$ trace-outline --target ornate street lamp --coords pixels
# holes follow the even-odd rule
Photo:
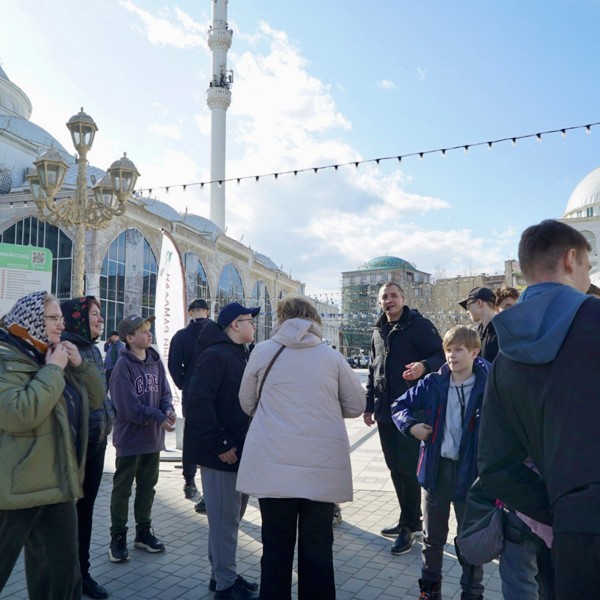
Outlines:
[[[93,197],[88,196],[87,181],[87,153],[91,148],[98,128],[93,119],[82,110],[68,120],[67,126],[71,134],[73,144],[78,153],[77,163],[78,167],[75,197],[55,198],[62,186],[68,165],[57,150],[52,147],[44,152],[34,161],[35,169],[30,169],[27,176],[34,202],[38,209],[38,218],[59,227],[76,227],[76,236],[74,254],[74,282],[73,297],[82,296],[84,292],[84,284],[85,232],[87,228],[96,229],[104,228],[114,217],[123,215],[126,210],[126,204],[134,189],[139,173],[133,162],[125,156],[113,163],[104,177],[93,186]]]

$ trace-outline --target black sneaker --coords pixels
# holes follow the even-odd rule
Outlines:
[[[245,587],[249,590],[253,592],[258,591],[259,587],[258,583],[247,580],[239,574],[236,579],[241,585]],[[211,577],[209,584],[209,592],[216,592],[216,580]]]
[[[406,553],[410,551],[415,542],[415,534],[405,527],[402,527],[400,532],[396,540],[392,545],[391,550],[391,555],[400,555]]]
[[[196,503],[195,507],[195,511],[198,513],[206,513],[206,507],[205,502],[203,497],[201,497],[199,501]]]
[[[402,528],[402,527],[398,522],[397,524],[381,529],[381,535],[385,537],[395,538],[399,535]]]
[[[112,562],[126,562],[129,558],[129,553],[127,547],[126,533],[118,533],[116,534],[111,534],[111,541],[109,549],[109,560]]]
[[[101,586],[96,582],[95,582],[89,574],[82,576],[82,594],[92,599],[100,600],[108,598],[109,596],[108,592]]]
[[[151,528],[146,528],[136,533],[136,537],[134,541],[134,546],[145,550],[151,553],[163,552],[166,549],[163,543],[155,537]]]
[[[186,499],[192,499],[198,491],[197,487],[194,483],[190,484],[186,483],[183,488],[184,494]]]
[[[255,591],[249,589],[242,583],[241,583],[239,577],[234,584],[225,590],[217,591],[214,596],[215,600],[258,600],[259,596]]]

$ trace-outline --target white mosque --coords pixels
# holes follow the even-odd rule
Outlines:
[[[273,303],[287,293],[303,292],[304,284],[288,276],[268,257],[227,236],[223,227],[205,217],[189,213],[181,214],[166,203],[134,194],[128,202],[125,215],[112,219],[105,229],[85,231],[85,293],[99,296],[106,314],[105,332],[113,330],[124,314],[136,313],[145,316],[154,312],[158,266],[163,228],[171,233],[180,252],[185,269],[187,301],[200,296],[208,300],[214,316],[222,304],[237,300],[262,307],[257,337],[258,341],[268,338],[272,325]],[[72,296],[75,228],[55,226],[39,219],[26,176],[39,154],[52,146],[69,165],[61,191],[72,195],[76,187],[77,169],[75,159],[52,135],[31,121],[32,105],[25,92],[9,79],[5,71],[0,66],[0,243],[45,247],[52,252],[52,291],[61,301]],[[101,180],[105,172],[90,165],[87,170],[87,190],[90,195],[94,180]],[[218,146],[216,168],[224,169],[224,142]],[[221,204],[218,214],[224,224],[224,198],[221,194],[217,199]],[[216,124],[223,129],[223,110],[217,108]],[[210,85],[228,85],[228,80]],[[209,95],[215,105],[214,91]]]
[[[590,259],[592,263],[592,282],[600,286],[600,274],[598,260],[598,241],[600,237],[600,166],[586,175],[578,184],[573,191],[567,203],[566,208],[561,220],[578,230],[586,237],[592,248]]]

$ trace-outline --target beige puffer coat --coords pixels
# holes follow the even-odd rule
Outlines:
[[[365,393],[357,377],[342,355],[322,342],[321,330],[314,322],[302,319],[289,319],[276,328],[271,339],[257,345],[252,352],[244,374],[240,390],[240,402],[243,410],[254,417],[247,436],[237,478],[237,490],[256,497],[299,498],[325,502],[344,502],[352,499],[353,489],[348,437],[343,419],[361,416],[365,408]],[[267,366],[281,345],[286,346],[267,376],[259,403],[256,397]]]

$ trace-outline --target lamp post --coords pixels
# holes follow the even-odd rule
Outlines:
[[[74,276],[73,297],[83,296],[84,291],[85,251],[85,232],[87,228],[102,229],[115,217],[125,213],[127,201],[133,191],[139,173],[134,164],[125,154],[122,158],[112,163],[104,177],[93,186],[93,197],[88,196],[87,183],[87,153],[91,149],[97,128],[93,119],[82,110],[68,120],[67,126],[71,134],[73,144],[78,154],[77,163],[78,167],[75,193],[74,197],[55,198],[62,186],[68,165],[57,150],[52,147],[44,152],[33,162],[35,169],[30,169],[27,176],[34,202],[38,209],[38,218],[57,226],[76,227],[76,235],[74,253]]]

